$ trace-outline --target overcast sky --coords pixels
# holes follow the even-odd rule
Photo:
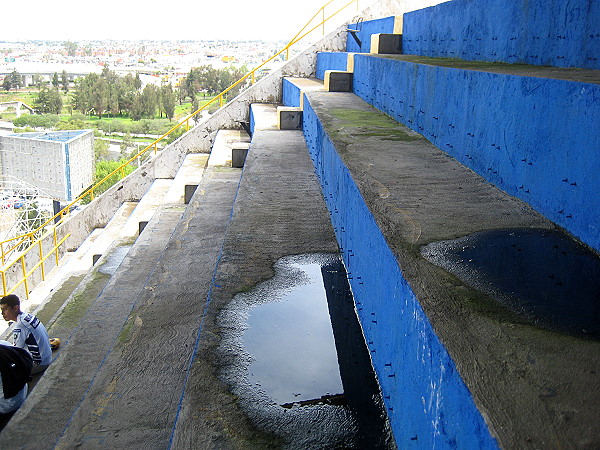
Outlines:
[[[46,0],[28,0],[19,10],[3,15],[0,31],[0,40],[8,41],[25,40],[68,40],[123,39],[182,40],[229,39],[235,40],[256,39],[276,39],[289,40],[327,0],[302,0],[298,1],[280,0],[217,0],[175,1],[103,0],[96,2],[50,2]],[[349,7],[352,14],[356,14],[356,7]],[[338,0],[335,4],[342,5],[346,2]],[[334,12],[333,6],[325,11]]]

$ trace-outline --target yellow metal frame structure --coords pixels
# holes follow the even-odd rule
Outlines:
[[[193,113],[188,116],[157,139],[85,191],[83,193],[35,230],[23,235],[0,242],[0,254],[2,266],[0,273],[4,296],[14,292],[20,285],[24,284],[26,296],[29,297],[29,288],[28,279],[37,269],[41,267],[41,279],[45,279],[44,261],[54,253],[58,266],[59,256],[59,248],[70,235],[65,236],[57,242],[57,229],[68,217],[73,206],[88,197],[90,201],[94,200],[96,191],[109,179],[119,172],[122,180],[125,176],[125,167],[147,152],[153,149],[156,155],[159,143],[185,124],[185,131],[190,130],[190,121],[214,102],[218,101],[221,108],[224,103],[226,94],[249,78],[254,85],[256,72],[285,52],[286,61],[289,57],[289,49],[312,32],[321,27],[325,34],[325,23],[356,2],[357,9],[359,0],[350,0],[327,17],[324,9],[337,0],[330,0],[322,6],[300,31],[292,38],[286,46],[216,96]],[[17,264],[21,264],[22,278],[9,288],[7,284],[7,273]],[[39,248],[39,261],[27,270],[25,257],[35,248]],[[53,235],[53,246],[44,256],[43,240]],[[54,221],[52,229],[44,234],[45,228]],[[314,23],[318,16],[322,19]]]

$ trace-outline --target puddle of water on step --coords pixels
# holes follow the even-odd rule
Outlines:
[[[327,307],[327,302],[321,274],[321,265],[317,263],[293,265],[302,272],[305,279],[302,283],[288,290],[280,300],[276,302],[259,305],[251,309],[248,321],[248,328],[244,333],[243,341],[248,352],[254,356],[249,368],[249,381],[254,385],[264,390],[268,397],[281,404],[312,400],[343,393],[332,330]]]
[[[469,284],[493,297],[507,307],[539,326],[557,331],[595,339],[600,338],[600,257],[565,234],[554,230],[534,229],[509,229],[483,232],[455,240],[438,242],[424,246],[422,254],[434,263],[443,267]]]
[[[120,265],[131,248],[131,245],[125,245],[123,246],[119,246],[111,250],[104,262],[99,268],[98,271],[101,273],[109,275],[113,275],[116,271]]]
[[[281,259],[275,266],[275,277],[259,285],[250,292],[238,294],[221,314],[220,323],[225,332],[220,351],[228,364],[221,374],[250,418],[264,431],[278,435],[286,441],[285,448],[393,448],[393,440],[370,359],[354,309],[354,304],[339,255],[302,255]]]

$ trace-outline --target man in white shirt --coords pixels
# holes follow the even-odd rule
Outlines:
[[[52,352],[47,332],[44,326],[35,315],[24,313],[20,310],[20,301],[18,295],[11,294],[0,298],[0,307],[3,318],[7,321],[15,321],[12,332],[13,334],[13,345],[28,350],[33,359],[33,365],[32,374],[40,373],[46,370],[52,359]]]

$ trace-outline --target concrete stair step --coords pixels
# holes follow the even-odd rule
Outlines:
[[[15,415],[0,436],[0,442],[5,439],[15,442],[31,442],[31,436],[44,435],[48,447],[54,446],[68,424],[73,413],[84,398],[103,362],[117,340],[127,321],[132,307],[144,290],[149,277],[155,269],[176,224],[180,221],[184,207],[159,210],[132,248],[125,247],[126,255],[121,261],[117,261],[111,277],[98,298],[93,300],[78,323],[70,338],[66,339],[53,363],[41,378],[23,406]],[[68,321],[70,312],[66,307],[58,321]],[[43,424],[44,429],[30,434],[36,427],[33,422]],[[46,419],[52,417],[51,423]],[[9,445],[0,443],[2,447]]]
[[[209,167],[221,166],[226,167],[232,167],[232,147],[235,143],[244,142],[250,142],[250,136],[244,130],[219,130],[217,133],[208,162]]]
[[[0,445],[25,443],[42,433],[46,438],[41,447],[84,445],[118,448],[139,444],[139,432],[144,433],[144,442],[152,447],[166,445],[183,387],[186,372],[216,263],[227,226],[241,171],[233,169],[208,170],[189,206],[169,204],[159,208],[114,272],[98,299],[92,303],[73,334],[31,394],[24,406],[17,412],[0,437]],[[148,387],[157,383],[165,386],[164,395],[153,399],[146,397]],[[111,426],[130,429],[131,433],[106,433]],[[157,421],[147,430],[145,424],[152,415]],[[188,343],[174,347],[168,344],[172,339]],[[159,192],[168,191],[160,182]],[[52,417],[52,425],[47,426],[47,417]],[[133,229],[131,225],[125,235],[130,236]]]

